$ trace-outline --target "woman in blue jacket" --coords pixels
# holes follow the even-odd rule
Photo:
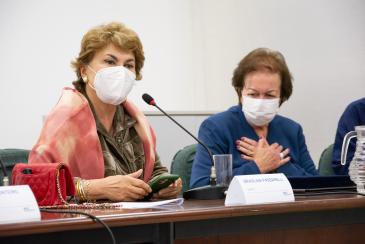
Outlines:
[[[199,137],[209,147],[213,154],[233,154],[233,175],[255,174],[276,172],[283,173],[287,176],[302,176],[317,175],[318,173],[308,151],[301,126],[297,123],[285,117],[277,115],[280,105],[288,99],[292,92],[292,78],[282,53],[265,48],[260,48],[254,50],[242,59],[235,70],[231,83],[237,92],[239,104],[230,108],[226,111],[212,116],[205,120],[202,124],[199,131]],[[208,154],[202,146],[198,145],[197,152],[193,164],[190,184],[192,188],[209,184],[211,166],[211,162]]]

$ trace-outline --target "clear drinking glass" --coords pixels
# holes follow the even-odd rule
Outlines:
[[[226,186],[228,187],[232,178],[232,155],[230,154],[221,154],[217,155],[213,155],[214,165],[216,170],[216,174],[217,178],[216,177],[216,182],[218,186]]]

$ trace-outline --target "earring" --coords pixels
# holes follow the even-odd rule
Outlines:
[[[87,81],[87,76],[83,76],[85,77],[82,77],[82,80],[85,82],[83,83],[87,83],[88,79]]]

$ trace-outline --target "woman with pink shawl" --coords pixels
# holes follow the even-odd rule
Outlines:
[[[82,40],[79,56],[72,63],[78,78],[73,84],[75,88],[64,88],[60,99],[47,118],[38,141],[31,151],[29,158],[29,163],[55,163],[62,162],[68,166],[75,180],[77,195],[79,199],[84,201],[104,199],[116,201],[132,201],[141,199],[150,194],[151,189],[147,182],[160,174],[167,174],[167,169],[163,167],[155,151],[156,139],[153,131],[144,115],[127,97],[136,81],[142,79],[141,72],[144,62],[143,48],[139,38],[135,32],[120,23],[112,23],[96,27],[87,32]],[[181,192],[181,182],[179,178],[176,182],[154,194],[155,198],[174,198]]]

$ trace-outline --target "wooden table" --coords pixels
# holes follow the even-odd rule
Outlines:
[[[158,209],[120,210],[82,210],[100,217],[111,227],[118,243],[137,242],[172,243],[287,243],[354,243],[359,244],[365,242],[365,197],[354,195],[327,195],[325,196],[313,196],[297,197],[295,202],[289,203],[229,207],[224,207],[224,200],[193,200],[185,201],[183,205]],[[1,243],[65,243],[69,244],[74,243],[112,243],[106,231],[102,226],[83,216],[66,214],[42,213],[42,221],[29,223],[0,225],[0,237]]]

